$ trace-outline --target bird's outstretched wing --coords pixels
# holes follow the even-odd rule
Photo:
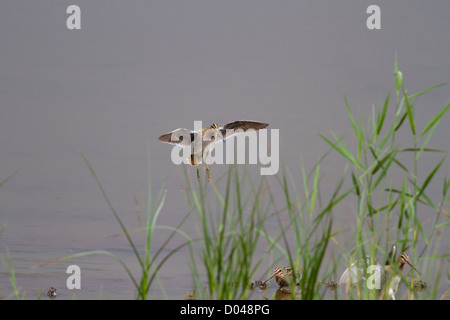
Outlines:
[[[233,135],[241,132],[245,132],[252,129],[256,131],[262,129],[263,129],[270,125],[267,123],[254,121],[238,120],[240,121],[236,121],[232,122],[219,126],[219,130],[222,135],[223,139],[229,138],[229,137]]]
[[[347,283],[351,284],[349,285],[354,285],[358,283],[359,279],[361,279],[365,280],[364,274],[364,270],[362,268],[358,268],[355,263],[352,263],[349,268],[346,269],[343,273],[338,282],[338,286],[346,286]]]
[[[191,130],[183,128],[179,128],[166,134],[161,135],[158,139],[160,141],[166,143],[183,146],[184,147],[190,146],[192,141],[194,141],[195,136],[195,132]]]

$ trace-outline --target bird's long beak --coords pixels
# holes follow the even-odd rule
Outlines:
[[[421,275],[420,271],[417,270],[412,264],[409,260],[410,259],[405,259],[405,262],[414,270],[420,275]]]
[[[268,281],[274,277],[277,273],[278,272],[274,272],[269,278],[262,283],[263,284],[267,283]]]

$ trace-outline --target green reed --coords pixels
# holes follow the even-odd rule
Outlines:
[[[449,151],[430,148],[429,144],[440,121],[450,107],[449,103],[429,120],[427,124],[421,129],[416,126],[415,107],[416,98],[444,85],[440,84],[413,94],[408,94],[403,81],[403,77],[395,61],[395,85],[396,101],[392,104],[390,93],[372,113],[365,128],[362,119],[356,120],[346,98],[345,101],[355,140],[355,146],[349,146],[333,132],[334,142],[322,135],[323,140],[346,160],[351,173],[352,195],[355,202],[355,225],[353,229],[355,245],[346,255],[354,261],[369,256],[370,264],[374,264],[378,252],[385,258],[391,244],[396,244],[398,248],[397,256],[407,250],[413,263],[420,267],[420,260],[428,261],[422,270],[426,276],[431,277],[430,269],[437,257],[448,258],[450,254],[438,255],[440,236],[447,224],[440,224],[441,214],[446,212],[444,206],[448,201],[448,177],[443,177],[442,197],[436,201],[430,193],[429,188],[432,182],[439,178],[438,172],[442,169]],[[419,171],[420,161],[426,154],[430,154],[426,161],[433,155],[442,155],[428,172]],[[354,298],[377,298],[377,292],[372,290],[358,290]],[[434,221],[427,230],[424,221]],[[442,266],[436,267],[438,277]],[[435,298],[435,292],[428,297]],[[408,284],[404,276],[403,283]]]
[[[256,184],[244,171],[243,177],[239,176],[238,169],[234,165],[228,169],[223,193],[219,191],[222,186],[211,181],[206,184],[200,181],[196,186],[186,173],[188,184],[188,193],[186,198],[189,208],[197,213],[193,217],[197,221],[197,240],[190,247],[190,264],[195,288],[200,288],[201,297],[209,299],[246,299],[251,296],[250,285],[254,279],[264,260],[265,254],[257,258],[257,246],[264,231],[264,223],[267,218],[270,204],[265,197],[269,191],[264,179],[260,179]],[[206,277],[207,285],[202,285],[203,273]],[[248,196],[244,191],[248,186],[250,190]]]
[[[148,175],[147,214],[144,225],[137,230],[128,230],[113,206],[103,187],[86,157],[82,153],[82,156],[92,175],[96,181],[110,209],[121,228],[123,233],[132,249],[141,269],[140,281],[132,273],[125,263],[115,255],[108,252],[104,252],[94,251],[89,253],[101,253],[114,256],[122,265],[128,274],[134,285],[137,291],[137,299],[145,300],[149,298],[149,292],[157,277],[160,270],[171,256],[190,242],[187,241],[177,246],[162,257],[160,256],[169,243],[177,233],[181,233],[180,228],[187,218],[188,214],[182,219],[176,227],[163,227],[157,225],[157,220],[159,215],[162,210],[166,196],[166,192],[163,184],[155,200],[156,206],[153,202],[153,198],[151,182],[150,162],[148,166]],[[154,252],[152,249],[152,242],[155,230],[159,228],[166,229],[171,231],[161,247]],[[143,233],[143,252],[140,251],[130,235],[138,231]],[[139,205],[136,200],[138,216],[138,223],[141,224]],[[83,255],[88,253],[80,253]]]

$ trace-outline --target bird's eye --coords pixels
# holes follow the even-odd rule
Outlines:
[[[179,141],[183,141],[183,138],[185,137],[181,136],[179,137]]]

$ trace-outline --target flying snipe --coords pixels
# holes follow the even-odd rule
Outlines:
[[[245,132],[251,129],[256,131],[267,127],[270,124],[261,122],[240,120],[228,123],[223,125],[213,124],[208,128],[204,128],[197,131],[181,128],[177,129],[161,136],[157,139],[162,142],[178,145],[185,147],[191,146],[194,150],[188,159],[187,159],[190,164],[197,167],[197,178],[200,179],[200,177],[198,165],[205,159],[215,146],[215,144],[236,134]],[[208,166],[206,163],[206,173],[208,180],[210,179]],[[196,143],[201,143],[201,145],[193,145]]]
[[[360,281],[366,281],[365,274],[365,269],[362,267],[367,267],[370,263],[370,256],[366,256],[365,262],[361,259],[351,264],[343,273],[340,278],[338,282],[338,286],[344,286],[348,284],[355,285]],[[385,268],[390,265],[391,262],[394,256],[395,258],[396,246],[393,244],[384,265],[383,266],[378,263],[375,266],[375,270],[378,274],[382,275],[383,279],[385,278]]]

